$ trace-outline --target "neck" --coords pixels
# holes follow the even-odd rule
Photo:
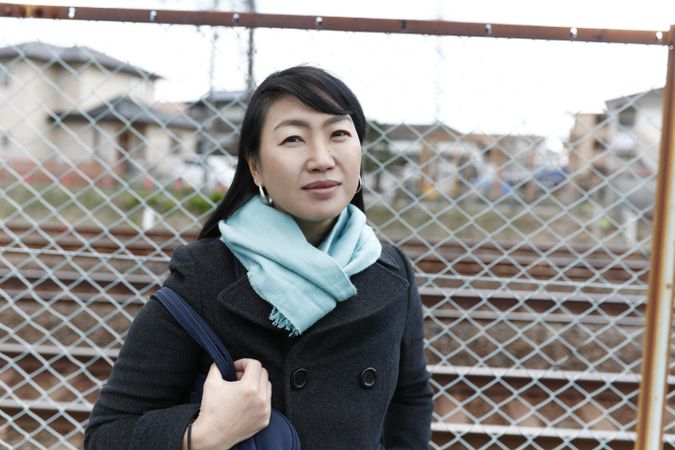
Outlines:
[[[329,233],[337,218],[332,219],[322,222],[308,222],[295,218],[295,220],[309,243],[316,247],[322,242]]]

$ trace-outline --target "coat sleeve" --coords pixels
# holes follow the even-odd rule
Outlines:
[[[189,422],[198,414],[199,404],[184,404],[184,400],[197,374],[201,352],[199,347],[173,318],[158,300],[151,298],[143,307],[135,318],[109,378],[94,407],[85,432],[84,449],[99,450],[109,449],[150,450],[180,450],[182,438]],[[165,284],[177,292],[190,303],[199,305],[201,298],[195,278],[194,264],[188,247],[178,247],[169,263],[170,275]]]
[[[429,384],[430,375],[426,368],[426,359],[423,351],[424,330],[423,326],[422,307],[415,281],[414,273],[410,262],[400,249],[396,249],[405,265],[406,275],[409,282],[408,303],[405,331],[401,342],[399,376],[396,389],[385,418],[384,431],[384,447],[391,450],[428,449],[431,436],[431,418],[433,410],[432,390]]]

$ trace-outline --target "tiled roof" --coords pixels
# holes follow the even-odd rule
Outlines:
[[[60,47],[45,43],[36,41],[9,46],[0,48],[0,60],[5,60],[18,58],[49,62],[56,64],[65,64],[69,65],[76,64],[89,63],[95,66],[100,66],[111,71],[119,71],[133,74],[141,77],[155,79],[160,78],[160,76],[124,62],[100,52],[87,47],[76,46],[72,47]]]
[[[121,96],[108,101],[101,105],[85,112],[74,111],[57,114],[56,118],[63,121],[70,120],[117,121],[134,125],[135,124],[152,125],[171,128],[194,129],[199,128],[196,123],[182,115],[178,115],[169,113],[145,104],[137,100],[127,96]]]

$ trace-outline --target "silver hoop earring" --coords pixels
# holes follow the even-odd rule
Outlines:
[[[362,179],[360,174],[359,176],[358,183],[358,187],[355,193],[359,193],[361,191],[362,187]]]
[[[263,188],[262,184],[258,185],[260,196],[263,203],[267,205],[272,205],[273,201],[269,195],[269,194],[266,195]]]

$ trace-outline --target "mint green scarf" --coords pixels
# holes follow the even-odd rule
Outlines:
[[[367,268],[377,260],[381,253],[381,246],[371,227],[366,224],[366,218],[363,212],[351,203],[343,210],[329,234],[318,248],[310,244],[293,218],[289,215],[264,204],[258,196],[254,196],[231,216],[219,222],[220,237],[247,270],[250,283],[257,294],[273,306],[270,319],[275,326],[290,331],[291,336],[301,334],[336,307],[337,302],[346,300],[356,295],[356,289],[348,277]]]

